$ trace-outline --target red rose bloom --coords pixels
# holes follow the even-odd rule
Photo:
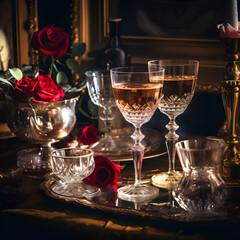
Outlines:
[[[89,145],[94,143],[97,142],[97,131],[96,127],[92,126],[88,126],[86,127],[78,134],[78,138],[80,142],[84,145]]]
[[[52,24],[42,29],[35,32],[32,38],[31,45],[34,49],[39,51],[43,54],[48,55],[53,55],[53,56],[56,60],[62,58],[60,57],[64,56],[67,51],[67,49],[69,41],[69,35],[64,32],[62,28],[58,27],[56,27]]]
[[[37,77],[37,82],[34,89],[34,99],[31,100],[34,102],[45,103],[52,102],[60,100],[62,100],[64,96],[64,92],[62,88],[55,83],[52,79],[50,75],[41,75]]]
[[[95,163],[95,168],[92,174],[88,177],[83,180],[85,183],[92,184],[98,187],[105,188],[109,188],[114,185],[118,182],[119,175],[121,168],[121,166],[112,162],[112,161],[107,158],[103,156],[96,156],[94,157]]]
[[[24,78],[16,82],[14,90],[11,90],[10,94],[13,98],[14,100],[21,101],[26,100],[30,98],[34,97],[34,90],[36,83],[36,79],[31,79],[27,77],[24,77]]]

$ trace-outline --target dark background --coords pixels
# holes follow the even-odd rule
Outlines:
[[[180,127],[177,132],[180,136],[189,135],[212,135],[216,136],[220,127],[221,127],[225,120],[225,116],[220,93],[210,93],[196,92],[187,110],[181,115],[177,117],[176,122]],[[71,10],[70,1],[64,0],[59,1],[57,0],[42,0],[38,2],[39,29],[53,23],[63,28],[65,32],[70,33],[70,23],[71,25],[70,16]],[[194,16],[194,19],[199,20],[198,22],[193,22],[193,25],[198,24],[202,17],[201,13],[206,17],[205,13],[209,13],[208,17],[215,20],[209,22],[210,26],[204,28],[204,34],[201,30],[193,32],[191,31],[192,35],[190,36],[190,32],[186,31],[181,36],[181,31],[177,27],[178,23],[176,22],[174,27],[176,36],[179,37],[216,37],[215,23],[221,20],[223,16],[222,8],[223,0],[218,0],[219,5],[216,5],[216,1],[202,1],[201,8],[195,11],[200,11],[198,16]],[[131,15],[130,11],[134,10],[134,3],[140,8],[144,7],[148,12],[152,10],[157,1],[124,1],[110,1],[110,6],[121,4],[119,9],[127,19],[126,23],[130,20],[127,16]],[[165,126],[168,122],[168,117],[157,110],[150,122],[144,125],[158,130],[161,132],[167,132]],[[134,27],[135,32],[131,32],[131,26],[135,26],[133,21],[133,25],[129,26],[129,28],[125,28],[126,25],[122,24],[122,33],[128,35],[145,35],[147,34]],[[186,2],[190,4],[195,4],[196,1],[182,1],[187,7]],[[213,10],[217,6],[216,12],[214,16],[209,15]],[[167,5],[169,11],[170,11],[169,4],[177,1],[170,1]],[[161,4],[166,6],[166,1],[159,1]],[[178,14],[183,14],[180,9]],[[162,17],[159,21],[164,21]],[[176,11],[175,7],[172,12]],[[159,23],[160,26],[163,23]],[[203,7],[205,7],[205,12]]]

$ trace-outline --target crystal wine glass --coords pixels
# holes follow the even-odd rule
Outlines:
[[[144,137],[140,129],[142,125],[150,120],[160,101],[162,92],[164,72],[164,69],[158,69],[158,71],[152,72],[134,67],[121,67],[119,68],[114,68],[110,70],[112,84],[115,96],[117,106],[125,119],[135,127],[135,130],[131,137],[134,141],[134,145],[132,147],[132,151],[135,173],[135,183],[132,185],[127,185],[118,189],[118,197],[122,199],[131,201],[142,200],[157,197],[159,190],[155,187],[141,183],[141,168],[144,155],[144,146],[141,142]]]
[[[105,122],[106,130],[104,137],[90,147],[95,153],[100,154],[104,154],[106,156],[116,155],[121,153],[123,151],[129,150],[129,146],[125,143],[124,143],[119,140],[115,139],[111,136],[111,121],[115,118],[112,112],[112,108],[116,105],[113,91],[111,83],[109,71],[103,70],[97,70],[95,71],[87,71],[85,74],[87,78],[87,86],[89,94],[91,100],[95,105],[100,106],[103,110],[102,114],[100,114],[99,118]]]
[[[60,195],[72,197],[92,197],[99,193],[100,189],[92,185],[86,184],[82,180],[91,175],[95,168],[94,153],[91,149],[67,148],[63,148],[61,149],[57,149],[51,152],[51,165],[53,173],[59,178],[52,184],[51,188],[54,192]]]
[[[178,126],[175,121],[176,117],[184,112],[188,106],[193,96],[197,80],[198,70],[199,66],[199,62],[194,60],[153,60],[148,62],[148,69],[150,73],[156,71],[161,68],[165,69],[163,93],[163,97],[160,102],[158,106],[160,111],[168,116],[170,120],[166,127],[169,131],[165,137],[169,160],[169,168],[168,172],[164,172],[157,174],[152,177],[152,181],[153,185],[164,188],[170,189],[174,188],[177,183],[180,179],[183,173],[175,170],[175,156],[176,152],[175,145],[179,137],[176,133]]]

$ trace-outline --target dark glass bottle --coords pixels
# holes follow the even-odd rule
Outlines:
[[[122,20],[121,18],[109,18],[110,33],[110,37],[109,39],[106,47],[100,51],[100,53],[98,57],[98,65],[102,68],[109,70],[114,67],[118,67],[129,66],[131,60],[130,55],[127,49],[123,44],[120,37],[119,25]]]

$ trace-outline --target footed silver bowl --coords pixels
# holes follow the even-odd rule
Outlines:
[[[32,102],[31,103],[25,102],[5,101],[6,111],[6,121],[11,131],[20,139],[35,144],[40,144],[41,148],[26,149],[18,152],[18,166],[22,168],[30,175],[35,176],[50,171],[50,152],[54,149],[51,144],[59,141],[67,136],[72,130],[76,121],[75,108],[78,97],[77,97],[67,99],[54,102],[50,102],[45,104]]]

